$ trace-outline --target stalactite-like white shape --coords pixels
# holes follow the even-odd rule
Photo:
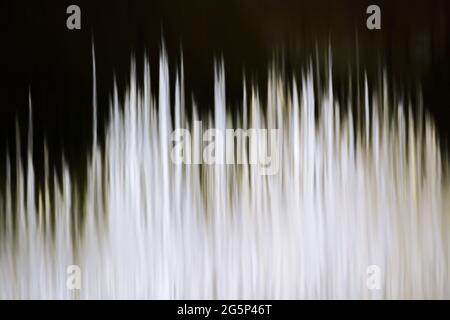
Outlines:
[[[30,145],[28,149],[26,172],[20,159],[16,164],[16,203],[13,202],[10,162],[6,169],[6,192],[1,195],[2,227],[0,246],[0,298],[80,299],[99,298],[293,299],[314,298],[450,298],[449,259],[449,184],[432,120],[428,118],[415,120],[401,106],[389,105],[385,87],[379,97],[366,90],[364,105],[358,108],[363,114],[341,112],[330,85],[316,102],[312,72],[306,72],[300,82],[287,82],[274,71],[269,74],[266,105],[262,105],[255,89],[247,93],[244,86],[244,101],[234,126],[226,109],[224,64],[216,64],[214,116],[203,122],[204,128],[277,128],[281,131],[279,172],[274,175],[261,175],[258,166],[246,164],[224,165],[176,165],[170,161],[171,130],[182,127],[192,130],[198,117],[194,106],[192,121],[186,117],[182,69],[177,75],[174,101],[170,100],[168,62],[163,52],[160,62],[158,99],[151,93],[149,65],[145,63],[143,91],[137,88],[134,67],[123,107],[119,103],[119,94],[115,88],[107,129],[104,152],[98,147],[96,133],[89,161],[84,203],[79,202],[67,166],[63,165],[61,185],[46,160],[44,189],[36,187]],[[71,264],[81,267],[81,289],[69,290],[67,269]],[[377,265],[381,271],[379,290],[370,290],[367,285],[368,266]],[[201,154],[201,136],[192,131],[192,154]],[[215,154],[223,158],[230,151],[218,146]],[[247,160],[253,146],[241,147]],[[52,178],[55,185],[53,193],[48,186]],[[85,216],[84,225],[80,223],[81,212]],[[54,234],[50,232],[54,215]],[[94,85],[94,114],[96,109]]]

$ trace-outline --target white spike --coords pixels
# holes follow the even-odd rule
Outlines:
[[[450,298],[449,264],[450,188],[434,125],[429,116],[415,124],[409,112],[408,127],[401,106],[389,105],[386,78],[380,93],[372,98],[365,78],[362,117],[349,111],[342,117],[332,92],[331,61],[328,72],[328,88],[316,101],[312,65],[297,87],[295,79],[290,84],[275,70],[269,73],[267,99],[268,105],[263,105],[255,87],[247,97],[244,80],[243,108],[237,118],[244,128],[277,128],[282,130],[280,149],[280,171],[274,176],[260,175],[259,167],[251,164],[218,165],[194,164],[177,166],[170,161],[171,104],[167,56],[162,51],[159,68],[159,99],[151,94],[148,61],[145,65],[143,92],[137,87],[134,67],[123,107],[120,103],[115,85],[103,153],[97,145],[96,127],[97,117],[95,62],[93,57],[94,95],[93,146],[88,165],[85,204],[79,202],[66,163],[62,167],[62,186],[48,163],[47,149],[45,145],[44,190],[35,185],[31,139],[28,140],[28,170],[25,177],[20,151],[20,139],[17,131],[16,175],[12,176],[7,156],[5,193],[1,195],[1,214],[5,217],[0,244],[0,298],[46,298],[69,299],[107,298],[200,298],[252,299],[273,298]],[[203,129],[195,130],[199,119],[194,101],[192,122],[185,115],[183,70],[175,85],[175,126],[191,129],[192,155],[202,160]],[[211,126],[224,130],[231,125],[231,111],[226,109],[224,65],[217,63],[214,86],[214,117],[206,118],[202,126],[205,130]],[[70,290],[66,285],[68,265],[79,265],[81,269],[81,289]],[[367,286],[367,267],[378,265],[381,271],[380,289],[371,291]],[[251,145],[248,150],[241,145],[246,160],[262,146]],[[230,152],[223,143],[217,151],[221,157]],[[16,186],[16,204],[11,189],[14,178]],[[50,191],[49,182],[54,180],[54,191]],[[80,219],[82,211],[85,217],[83,226]],[[391,121],[387,112],[396,115]],[[13,227],[13,215],[18,222]]]

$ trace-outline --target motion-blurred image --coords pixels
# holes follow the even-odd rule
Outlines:
[[[450,6],[448,1],[288,0],[172,1],[50,1],[38,2],[1,0],[0,9],[5,27],[0,29],[0,246],[0,299],[450,299]]]

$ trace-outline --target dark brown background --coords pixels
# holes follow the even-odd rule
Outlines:
[[[425,106],[435,117],[444,141],[449,136],[450,66],[449,0],[414,1],[399,0],[379,1],[322,0],[308,1],[245,0],[137,1],[16,1],[0,0],[0,80],[0,154],[5,154],[7,144],[13,152],[15,118],[20,123],[22,138],[26,137],[29,89],[33,102],[33,113],[35,156],[38,173],[42,165],[42,143],[45,137],[48,143],[51,163],[59,166],[62,150],[72,168],[82,168],[92,140],[92,82],[91,43],[95,43],[101,135],[115,74],[119,87],[124,88],[129,78],[130,56],[134,54],[140,66],[144,53],[150,57],[153,86],[157,85],[157,63],[163,37],[169,54],[172,76],[178,64],[181,49],[183,53],[188,99],[194,96],[203,112],[211,108],[213,98],[213,59],[222,56],[225,60],[228,101],[235,106],[241,99],[242,74],[244,70],[248,78],[263,88],[268,64],[274,56],[282,58],[288,74],[298,72],[310,56],[314,56],[317,48],[322,53],[330,43],[333,54],[334,74],[337,80],[347,78],[350,70],[366,69],[370,78],[376,77],[380,65],[385,65],[389,76],[401,92],[413,94],[418,85],[423,89]],[[382,31],[370,31],[366,29],[366,9],[369,4],[379,4],[382,12]],[[82,29],[78,31],[66,30],[66,7],[71,4],[80,5]]]

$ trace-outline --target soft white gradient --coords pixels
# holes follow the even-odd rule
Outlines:
[[[352,113],[349,105],[339,106],[330,85],[315,102],[312,70],[305,70],[303,78],[287,82],[274,70],[268,80],[267,105],[261,104],[256,90],[245,92],[237,123],[231,124],[231,111],[226,111],[224,72],[221,63],[216,66],[214,113],[202,122],[216,128],[281,128],[280,169],[277,175],[261,175],[255,165],[176,165],[170,161],[170,134],[174,128],[191,128],[194,121],[186,116],[182,70],[177,78],[175,100],[170,101],[167,57],[162,53],[160,62],[158,99],[150,90],[149,66],[146,62],[144,90],[138,90],[133,69],[124,105],[119,105],[118,91],[114,92],[104,152],[100,151],[95,134],[87,172],[86,201],[79,203],[67,166],[63,166],[62,184],[57,180],[52,168],[46,168],[46,186],[52,178],[57,186],[56,192],[36,187],[30,146],[28,148],[28,164],[17,163],[17,203],[13,203],[10,191],[0,195],[0,208],[4,217],[0,246],[0,298],[79,299],[101,298],[292,299],[315,298],[324,299],[347,298],[449,298],[449,213],[450,205],[449,180],[442,169],[448,167],[441,155],[435,127],[428,116],[414,120],[401,104],[393,105],[387,98],[386,79],[377,94],[369,92],[366,85],[365,104]],[[82,273],[82,290],[67,290],[67,267],[73,264],[80,265]],[[368,290],[366,269],[371,265],[379,265],[381,272],[381,290]],[[194,151],[199,153],[201,137],[193,135]],[[55,214],[55,236],[50,233],[51,214]],[[84,227],[70,216],[78,217],[85,214]],[[13,181],[8,167],[7,191]],[[18,218],[17,229],[12,226],[12,215]],[[227,150],[216,150],[219,157],[225,157]],[[96,91],[94,61],[94,96]],[[195,109],[192,117],[199,119]],[[94,115],[97,107],[94,99]]]

